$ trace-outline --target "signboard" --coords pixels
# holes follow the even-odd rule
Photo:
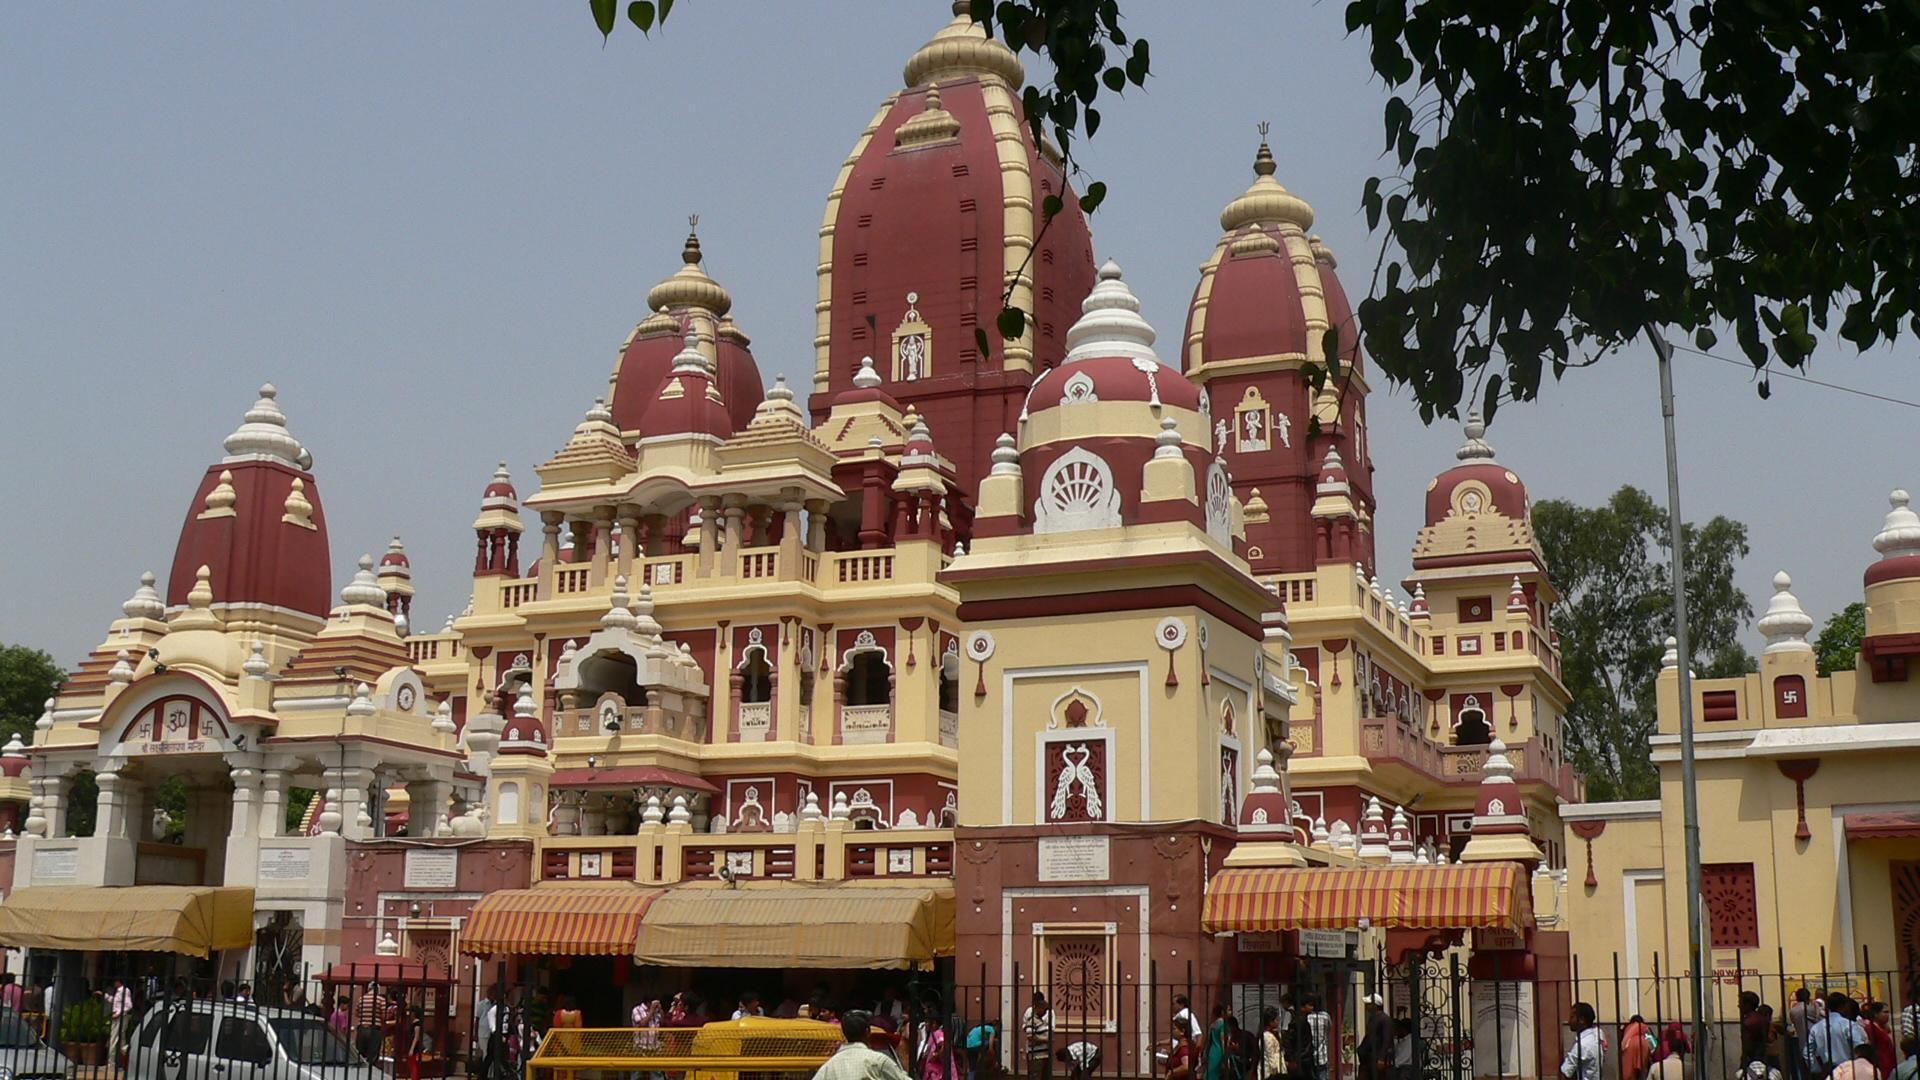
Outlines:
[[[312,869],[310,848],[304,845],[295,847],[278,847],[262,848],[260,852],[257,879],[261,882],[303,882],[309,879]]]
[[[1534,985],[1530,982],[1475,980],[1471,985],[1473,1073],[1477,1076],[1499,1076],[1523,1080],[1539,1075],[1537,1055],[1534,1051],[1535,1023]]]
[[[1472,947],[1475,952],[1490,951],[1524,951],[1526,947],[1526,938],[1523,932],[1499,928],[1478,928],[1473,931]]]
[[[1348,931],[1338,930],[1308,930],[1299,931],[1301,955],[1324,958],[1344,958],[1348,956],[1350,940],[1357,943],[1357,934],[1350,939]]]
[[[429,848],[413,848],[406,851],[403,885],[407,889],[450,889],[456,887],[458,879],[458,851],[451,849]]]
[[[51,848],[35,847],[32,865],[32,879],[34,883],[65,881],[74,880],[78,874],[78,850],[74,848]]]
[[[1104,880],[1109,877],[1110,857],[1109,838],[1104,836],[1040,837],[1037,847],[1037,878],[1041,882]]]

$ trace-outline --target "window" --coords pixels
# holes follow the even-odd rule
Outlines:
[[[1758,924],[1754,866],[1750,863],[1704,864],[1701,868],[1701,890],[1709,915],[1712,948],[1721,949],[1759,948]]]
[[[942,660],[938,691],[938,710],[956,714],[959,710],[959,661],[957,653],[947,653]]]
[[[875,649],[854,654],[847,669],[845,704],[852,706],[890,704],[892,695],[892,671],[883,654]]]
[[[1725,690],[1702,692],[1702,717],[1705,722],[1723,722],[1739,720],[1738,691]]]
[[[257,1022],[250,1018],[229,1016],[221,1019],[215,1055],[230,1060],[267,1064],[272,1061],[272,1052],[264,1031]]]
[[[213,1024],[212,1014],[191,1010],[186,1010],[173,1015],[162,1038],[162,1050],[169,1053],[202,1054],[206,1052],[208,1040]]]
[[[1487,745],[1491,740],[1491,730],[1485,711],[1476,704],[1469,704],[1458,711],[1454,732],[1454,745],[1471,746]]]
[[[743,704],[763,703],[770,701],[772,696],[771,669],[764,647],[751,646],[741,667],[740,700]]]

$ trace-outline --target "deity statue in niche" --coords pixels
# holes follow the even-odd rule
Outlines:
[[[901,322],[893,333],[894,370],[893,375],[895,381],[914,381],[931,376],[932,351],[931,344],[932,329],[917,309],[918,292],[908,292],[907,297],[907,309]]]
[[[1229,430],[1227,421],[1223,418],[1215,422],[1214,430],[1216,445],[1216,453],[1222,453],[1226,450],[1229,440]]]
[[[1290,447],[1290,419],[1283,413],[1273,410],[1257,386],[1248,386],[1241,401],[1235,408],[1235,424],[1233,429],[1237,439],[1237,449],[1241,454],[1270,451],[1276,433],[1282,446]]]

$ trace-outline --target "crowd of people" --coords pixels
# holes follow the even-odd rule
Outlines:
[[[1795,991],[1783,1016],[1754,991],[1742,991],[1738,998],[1738,1067],[1742,1080],[1920,1080],[1920,1003],[1909,1004],[1896,1019],[1888,1003],[1871,999],[1864,1001],[1838,989],[1821,997],[1803,986]],[[1676,1019],[1657,1032],[1642,1016],[1635,1013],[1619,1029],[1618,1070],[1619,1080],[1683,1080],[1691,1075],[1689,1056],[1695,1051],[1685,1025]],[[1600,1080],[1608,1047],[1591,1005],[1575,1003],[1567,1024],[1574,1034],[1560,1071],[1567,1080]]]

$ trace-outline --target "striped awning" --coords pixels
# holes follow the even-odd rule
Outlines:
[[[1518,862],[1483,862],[1444,865],[1405,865],[1381,867],[1227,868],[1214,875],[1204,904],[1203,929],[1209,932],[1272,932],[1285,930],[1353,928],[1364,919],[1379,929],[1463,929],[1496,928],[1520,931],[1532,924],[1529,874]]]
[[[661,966],[811,969],[925,969],[937,958],[955,953],[953,882],[943,879],[877,879],[819,884],[755,881],[731,888],[715,883],[682,884],[671,888],[647,914],[632,951],[636,962]]]
[[[629,885],[587,885],[553,884],[524,889],[495,891],[484,896],[471,911],[460,933],[459,951],[473,955],[514,954],[626,956],[632,953],[642,920],[661,891]]]

